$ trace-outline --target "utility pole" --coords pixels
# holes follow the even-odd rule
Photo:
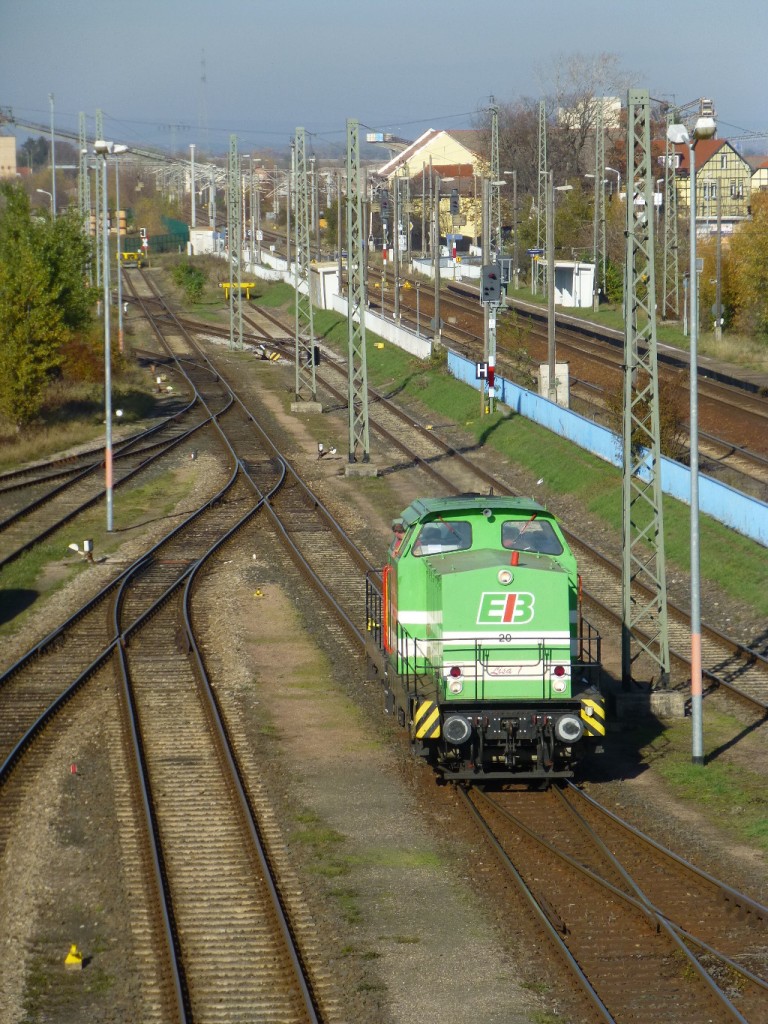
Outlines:
[[[294,199],[293,193],[294,187],[293,183],[295,179],[295,143],[291,142],[291,157],[290,168],[288,172],[286,191],[286,254],[287,270],[290,271],[291,259],[291,219],[292,203]]]
[[[426,166],[424,162],[422,165],[422,184],[421,207],[421,254],[423,258],[426,254],[426,185],[425,181],[426,171]]]
[[[227,222],[228,231],[230,336],[230,348],[243,349],[242,295],[242,277],[241,273],[242,253],[241,184],[240,162],[237,145],[237,135],[231,135],[229,152]]]
[[[310,273],[311,262],[310,239],[311,205],[308,193],[308,178],[306,154],[305,129],[297,127],[294,144],[296,174],[295,187],[295,258],[294,269],[295,307],[295,403],[304,400],[316,402],[315,345]]]
[[[410,174],[406,164],[405,173],[405,201],[402,207],[402,213],[404,228],[404,232],[406,239],[406,260],[409,270],[412,266],[412,228],[411,215],[412,211],[410,187]]]
[[[490,264],[490,240],[491,236],[490,225],[491,221],[489,187],[488,179],[483,176],[481,184],[481,229],[482,233],[481,256],[481,264],[484,268]],[[484,340],[483,358],[486,364],[488,363],[489,351],[489,305],[483,302]],[[485,397],[481,390],[481,416],[485,409]]]
[[[555,328],[555,270],[554,247],[554,171],[548,171],[546,185],[546,254],[547,276],[548,320],[548,399],[553,402],[557,402],[556,357]]]
[[[346,236],[346,221],[344,217],[344,212],[341,178],[341,174],[337,172],[336,179],[337,203],[337,223],[336,227],[337,245],[337,264],[338,292],[339,296],[343,296],[343,286],[342,282],[343,262],[342,250],[344,249],[343,241]]]
[[[363,236],[363,190],[359,151],[359,121],[347,120],[347,184],[346,221],[348,292],[348,403],[349,419],[348,460],[350,464],[356,463],[360,451],[363,464],[370,461],[365,316],[367,306],[366,285],[364,270],[365,251]]]
[[[195,144],[190,144],[190,182],[191,204],[191,214],[190,225],[193,230],[196,226],[195,171]]]
[[[254,261],[255,229],[254,196],[253,154],[249,153],[249,218],[250,226],[249,235],[250,239],[249,250],[249,260],[252,265]]]
[[[52,181],[52,219],[56,220],[56,174],[55,151],[54,111],[54,93],[49,93],[50,108],[51,114],[51,127],[50,131],[51,137],[51,159]]]
[[[718,186],[717,195],[717,227],[716,250],[716,290],[715,313],[715,337],[718,342],[722,339],[722,221],[721,198],[721,188]]]
[[[209,202],[209,219],[212,232],[215,236],[216,228],[216,189],[215,166],[211,164],[210,169]]]
[[[393,182],[394,186],[393,205],[393,243],[394,247],[393,254],[394,288],[394,321],[399,324],[400,320],[400,241],[401,229],[400,218],[401,214],[400,193],[400,179],[396,173]]]
[[[659,686],[669,685],[670,668],[662,496],[656,324],[653,197],[654,182],[650,136],[651,107],[647,90],[628,90],[626,228],[623,459],[622,679],[625,689],[631,684],[633,664],[642,653],[657,665]],[[632,591],[635,582],[651,595]]]
[[[516,291],[519,287],[519,273],[518,250],[518,211],[517,188],[517,170],[512,170],[513,190],[513,287]]]
[[[430,156],[430,180],[433,190],[434,205],[433,210],[433,221],[432,244],[434,276],[434,317],[433,342],[436,346],[441,344],[440,286],[440,197],[441,179],[439,174],[433,174],[432,160]]]

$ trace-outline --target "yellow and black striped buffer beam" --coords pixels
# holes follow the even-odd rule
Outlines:
[[[439,709],[435,702],[428,700],[424,700],[416,705],[413,715],[413,735],[415,739],[423,740],[428,739],[436,739],[440,737],[440,726]]]
[[[604,737],[606,733],[606,714],[605,699],[599,698],[582,698],[580,716],[583,723],[585,737]]]

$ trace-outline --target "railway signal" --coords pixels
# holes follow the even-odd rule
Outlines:
[[[497,265],[491,264],[482,266],[481,277],[481,304],[490,304],[501,303],[501,278]]]

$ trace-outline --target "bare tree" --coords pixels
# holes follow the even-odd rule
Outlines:
[[[631,76],[620,68],[618,56],[610,53],[586,54],[558,55],[539,71],[543,92],[548,96],[547,107],[551,114],[549,120],[548,156],[550,165],[564,178],[580,176],[594,168],[594,137],[598,111],[602,105],[604,126],[609,144],[620,129],[620,103],[631,83]]]

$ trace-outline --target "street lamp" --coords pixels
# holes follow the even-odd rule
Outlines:
[[[54,219],[55,212],[54,211],[54,201],[53,194],[49,191],[42,189],[38,188],[35,190],[39,193],[47,195],[49,197],[51,209],[51,218]]]
[[[110,315],[109,247],[107,158],[110,153],[124,152],[127,147],[119,146],[105,140],[95,140],[94,145],[95,154],[102,158],[102,173],[103,281],[105,359],[105,482],[107,531],[113,532],[113,488],[111,362]]]
[[[713,137],[716,130],[715,120],[710,116],[698,118],[691,137],[685,125],[677,123],[668,125],[667,137],[674,145],[686,145],[689,151],[690,235],[689,293],[690,313],[690,515],[691,606],[691,702],[692,724],[692,763],[703,764],[702,689],[701,642],[699,513],[698,390],[698,290],[696,286],[697,263],[696,256],[696,178],[695,139]]]
[[[621,192],[621,174],[619,170],[613,168],[606,165],[603,170],[613,173],[617,175],[617,193],[620,194]]]

